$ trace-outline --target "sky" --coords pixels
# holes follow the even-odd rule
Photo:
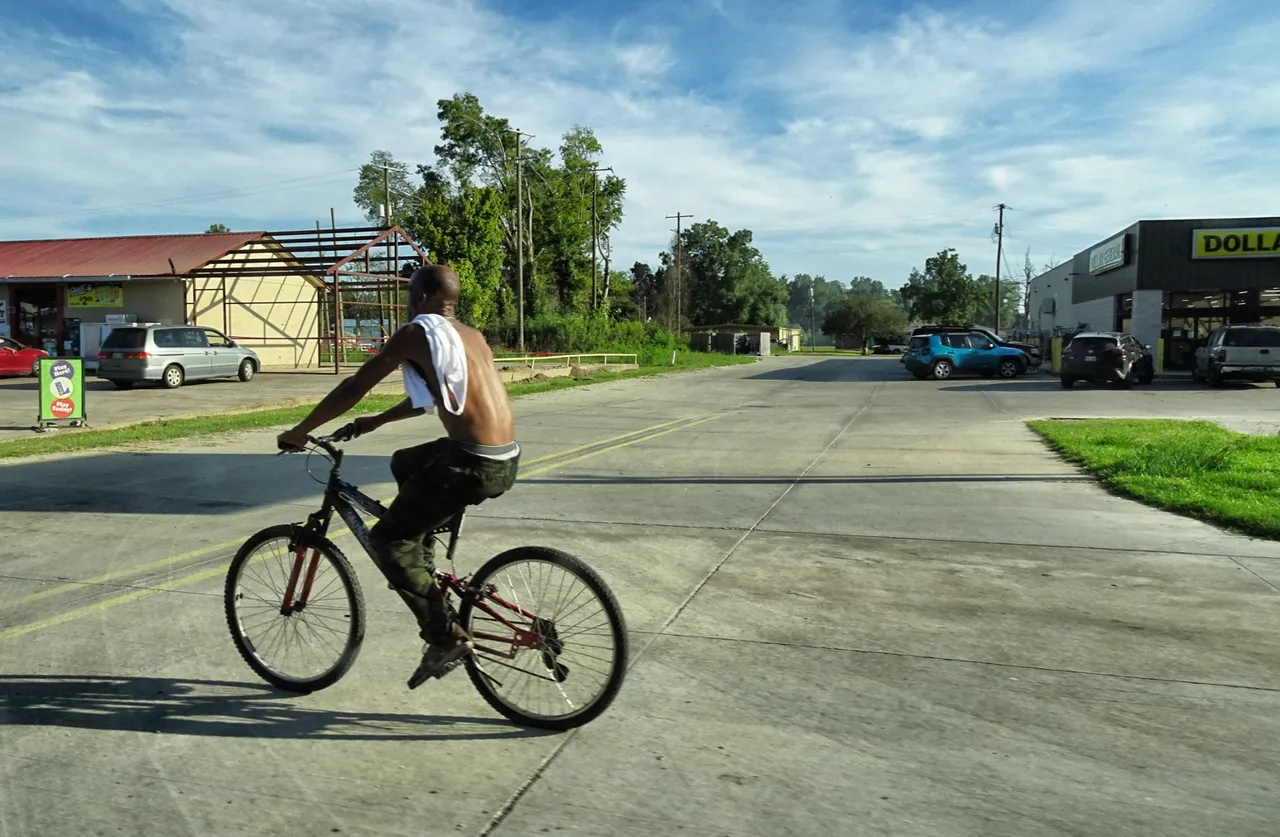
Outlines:
[[[604,146],[602,162],[628,181],[624,222],[613,238],[615,266],[649,261],[669,245],[676,212],[748,230],[776,274],[808,273],[843,280],[864,274],[895,288],[937,251],[953,246],[973,273],[996,271],[995,206],[1006,203],[1004,273],[1060,262],[1138,219],[1280,215],[1273,150],[1280,144],[1280,12],[1273,0],[1081,0],[910,2],[841,0],[594,0],[0,0],[0,239],[197,232],[218,221],[236,230],[311,228],[334,208],[339,225],[364,222],[351,197],[359,166],[378,148],[411,165],[430,162],[437,139],[436,100],[469,90],[488,111],[535,135],[529,144],[553,148],[575,123],[592,127]]]

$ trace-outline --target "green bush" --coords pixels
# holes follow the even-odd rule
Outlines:
[[[528,352],[558,354],[611,352],[636,354],[638,363],[643,366],[669,364],[672,350],[680,353],[688,352],[688,346],[680,343],[675,335],[654,322],[644,323],[632,320],[613,321],[604,315],[588,316],[580,314],[547,314],[527,319],[525,323],[525,347]],[[489,338],[497,345],[512,351],[519,341],[516,327],[505,324],[494,329]]]

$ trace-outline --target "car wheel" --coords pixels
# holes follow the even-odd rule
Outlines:
[[[162,382],[165,388],[172,389],[178,388],[183,384],[185,377],[184,373],[181,367],[176,364],[172,364],[165,369],[162,378]]]
[[[935,362],[931,369],[931,375],[936,380],[947,380],[952,376],[953,370],[953,364],[948,360],[944,359]]]
[[[1072,377],[1062,376],[1060,379],[1061,386],[1065,389],[1072,389],[1074,385],[1075,381]]]
[[[1136,368],[1131,367],[1128,373],[1121,378],[1119,382],[1121,387],[1125,389],[1131,389],[1134,384],[1136,376]]]
[[[133,389],[134,381],[116,380],[111,381],[117,389],[126,390]]]
[[[250,359],[245,359],[240,365],[238,373],[239,380],[246,383],[250,381],[254,376],[256,369],[254,362]]]
[[[1007,359],[1000,362],[998,373],[1000,377],[1008,379],[1016,377],[1020,374],[1020,366],[1014,359]]]
[[[30,371],[30,375],[33,377],[39,377],[39,371],[40,359],[38,358],[33,361]]]

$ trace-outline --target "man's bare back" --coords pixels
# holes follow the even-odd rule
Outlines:
[[[456,415],[441,406],[453,402],[450,396],[440,392],[438,375],[432,374],[434,366],[427,340],[421,328],[411,323],[404,327],[417,333],[410,338],[408,357],[427,373],[425,382],[437,405],[437,414],[449,437],[455,440],[484,445],[500,446],[514,442],[514,420],[505,387],[498,375],[491,350],[481,332],[450,318],[449,322],[459,334],[465,350],[467,382],[465,402],[461,414]],[[450,398],[448,403],[441,398]]]

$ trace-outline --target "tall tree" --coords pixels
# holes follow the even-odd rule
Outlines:
[[[502,268],[505,255],[505,243],[501,220],[505,208],[500,194],[491,187],[465,183],[455,187],[423,188],[419,193],[420,203],[417,211],[406,221],[407,229],[427,250],[433,260],[452,266],[462,282],[458,310],[461,318],[475,327],[483,329],[497,324],[501,303],[509,301],[509,290],[504,283]]]
[[[843,296],[823,320],[822,327],[823,333],[836,337],[851,338],[865,352],[873,337],[897,338],[906,328],[906,317],[902,310],[894,304],[887,294],[879,294],[864,292],[850,292]]]
[[[1023,298],[1021,281],[1015,277],[1002,277],[999,284],[1000,306],[1000,322],[997,328],[1002,331],[1013,326],[1019,317],[1019,307]],[[994,322],[995,316],[996,281],[993,275],[981,274],[975,280],[982,290],[982,296],[972,315],[976,323],[989,326]]]
[[[947,248],[926,260],[924,273],[913,269],[907,283],[900,290],[904,308],[911,319],[933,324],[970,324],[983,301],[984,291],[982,285],[970,275],[966,266],[959,261],[955,248]]]
[[[231,232],[230,228],[221,223],[212,223],[205,232],[207,234],[212,234],[227,233]]]
[[[392,223],[399,223],[411,207],[414,190],[410,182],[408,165],[397,161],[388,151],[376,150],[370,155],[370,161],[361,167],[358,182],[353,191],[353,202],[364,211],[367,220],[380,223],[384,217],[384,205],[390,206]]]
[[[712,220],[692,225],[682,232],[682,275],[686,283],[689,303],[687,317],[693,324],[739,323],[761,325],[782,325],[786,318],[787,288],[774,277],[759,251],[752,245],[752,231],[744,229],[733,232]]]

